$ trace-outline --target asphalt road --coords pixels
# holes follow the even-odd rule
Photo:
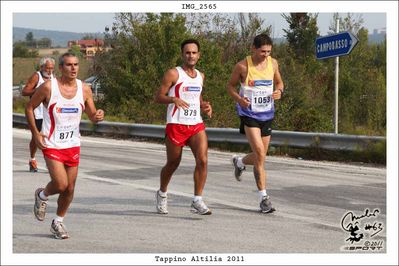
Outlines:
[[[41,152],[37,153],[40,173],[28,173],[28,145],[31,134],[27,130],[13,129],[13,254],[56,253],[98,253],[151,254],[154,263],[159,263],[154,254],[172,253],[185,254],[193,253],[216,254],[260,254],[283,253],[365,253],[386,252],[386,169],[328,162],[317,162],[278,157],[268,157],[266,164],[268,179],[268,192],[277,211],[272,214],[261,214],[258,210],[257,194],[251,166],[244,174],[242,183],[233,178],[233,169],[230,163],[231,153],[209,150],[209,171],[203,199],[213,211],[212,216],[201,216],[190,212],[190,204],[193,188],[192,176],[194,161],[190,150],[184,149],[182,163],[169,184],[169,215],[160,215],[155,212],[155,193],[159,185],[159,173],[165,161],[165,147],[158,144],[82,136],[81,161],[74,200],[64,221],[72,238],[65,240],[54,240],[49,232],[51,220],[55,214],[57,196],[50,197],[47,216],[44,222],[36,221],[32,213],[35,189],[45,185],[49,179]],[[351,224],[359,229],[350,231]]]

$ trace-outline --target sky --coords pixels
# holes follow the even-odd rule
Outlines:
[[[114,17],[115,13],[99,13],[94,13],[14,13],[13,18],[13,27],[19,27],[37,29],[76,32],[82,33],[89,32],[97,33],[100,32],[104,32],[105,26],[111,26],[115,19]],[[372,33],[374,29],[386,28],[386,14],[381,12],[377,13],[367,13],[351,12],[354,19],[363,18],[364,21],[363,26],[369,30],[369,33]],[[288,28],[288,24],[282,16],[282,13],[262,13],[258,13],[265,21],[265,26],[271,25],[273,30],[273,37],[283,37],[285,33],[283,30]],[[333,13],[321,12],[318,15],[318,27],[321,35],[326,35],[333,21]],[[340,17],[346,17],[348,13],[340,13]]]

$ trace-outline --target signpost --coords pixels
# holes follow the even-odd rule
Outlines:
[[[328,58],[335,57],[335,95],[334,130],[335,134],[338,134],[338,92],[339,70],[339,56],[345,55],[349,54],[358,42],[358,39],[350,32],[343,32],[339,33],[339,19],[337,19],[336,24],[336,30],[337,34],[325,36],[320,37],[316,39],[316,55],[317,59],[323,59]]]
[[[350,32],[342,32],[337,34],[326,36],[320,37],[316,39],[316,55],[317,59],[322,59],[339,56],[345,55],[349,54],[358,42],[358,39]]]

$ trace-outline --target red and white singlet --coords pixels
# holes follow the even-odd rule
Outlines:
[[[169,89],[168,96],[173,97],[179,98],[183,100],[189,104],[189,109],[178,108],[172,103],[168,105],[167,112],[167,124],[171,123],[176,124],[191,125],[195,125],[203,122],[200,112],[200,96],[202,91],[203,81],[202,77],[199,71],[195,69],[196,73],[196,78],[189,77],[184,70],[180,67],[175,67],[178,72],[179,76],[176,84]]]
[[[44,106],[43,119],[43,124],[42,133],[48,137],[44,140],[48,148],[59,149],[63,149],[75,147],[80,147],[80,134],[79,127],[82,113],[84,109],[83,89],[81,80],[76,79],[77,87],[77,91],[75,95],[72,99],[67,99],[62,96],[58,86],[57,78],[53,78],[51,81],[51,97],[47,107]]]

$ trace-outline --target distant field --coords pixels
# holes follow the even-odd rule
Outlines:
[[[37,71],[37,67],[41,57],[35,58],[13,58],[13,85],[25,84],[34,71]],[[89,77],[89,72],[92,65],[92,61],[90,60],[80,59],[80,68],[78,78],[83,80]],[[58,50],[62,54],[66,48],[58,48],[54,49],[39,49],[39,55],[43,56],[48,55],[52,56],[52,50]],[[60,75],[57,64],[55,68],[55,72],[56,76]],[[57,56],[53,56],[58,63],[58,54]]]
[[[39,49],[39,56],[53,56],[55,53],[62,54],[68,51],[69,48],[49,48],[45,49]]]

